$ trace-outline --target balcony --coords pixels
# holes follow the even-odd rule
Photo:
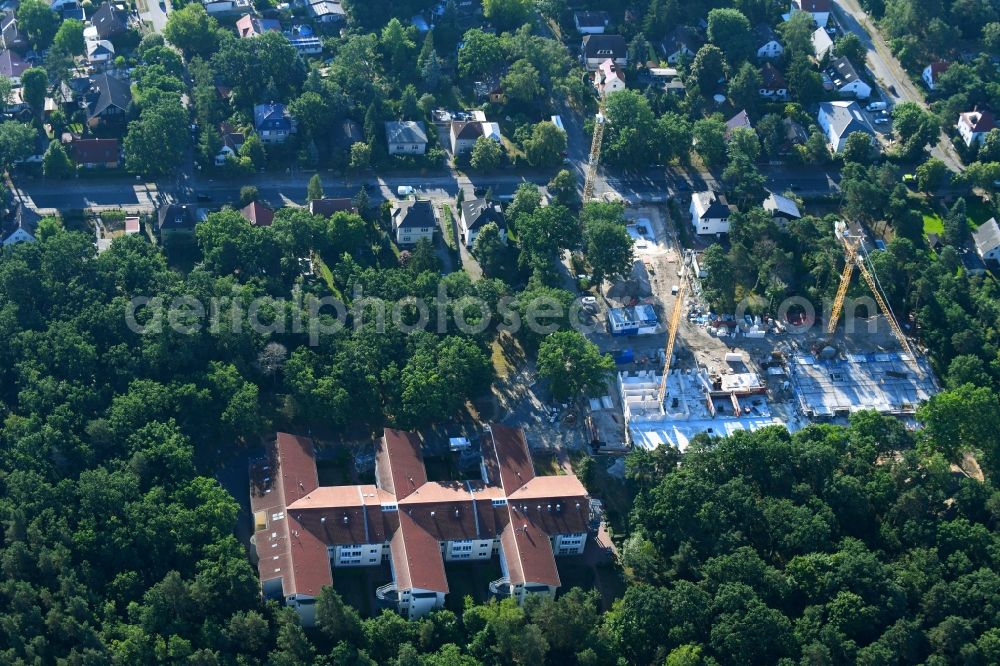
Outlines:
[[[489,589],[492,594],[510,594],[510,582],[509,577],[505,576],[489,583]]]
[[[377,588],[375,593],[378,600],[383,601],[390,600],[395,601],[398,595],[398,590],[395,582],[391,582]]]

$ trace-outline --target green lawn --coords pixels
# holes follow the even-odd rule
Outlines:
[[[980,225],[995,215],[995,211],[991,203],[987,202],[976,196],[970,196],[966,198],[966,208],[970,223],[971,229],[976,229]]]
[[[937,233],[935,234],[942,235],[944,230],[942,218],[936,213],[925,213],[923,215],[923,228],[924,234]]]

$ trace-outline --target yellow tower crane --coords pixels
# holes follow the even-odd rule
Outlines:
[[[665,355],[664,366],[658,393],[658,400],[661,410],[665,410],[665,402],[667,386],[667,379],[671,364],[676,337],[680,322],[687,285],[686,274],[686,264],[682,258],[682,270],[679,287],[676,297],[669,324],[666,347],[664,351]]]
[[[882,291],[876,277],[866,266],[862,236],[848,234],[845,223],[837,222],[837,235],[843,244],[845,252],[845,265],[834,301],[830,318],[827,324],[826,332],[828,336],[833,336],[842,312],[846,295],[855,267],[859,270],[889,324],[894,335],[905,353],[916,362],[916,358],[908,341],[883,295]]]

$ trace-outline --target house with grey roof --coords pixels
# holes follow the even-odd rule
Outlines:
[[[490,223],[495,223],[499,229],[501,240],[506,241],[506,221],[501,206],[497,203],[488,201],[484,199],[473,199],[462,202],[460,219],[461,227],[461,234],[466,246],[471,248],[478,234],[484,226]]]
[[[973,234],[973,239],[976,249],[977,254],[989,265],[994,266],[1000,261],[1000,226],[995,218],[991,217],[988,221],[982,224]]]
[[[669,64],[674,65],[683,60],[691,60],[704,43],[697,31],[693,28],[684,25],[675,27],[660,43],[659,49]]]
[[[30,66],[18,53],[9,49],[0,51],[0,74],[10,80],[12,86],[19,86],[21,82],[21,76]]]
[[[834,91],[843,96],[853,97],[857,99],[867,99],[871,93],[871,87],[861,78],[852,64],[847,58],[842,56],[831,61],[829,66],[825,72],[832,82]]]
[[[730,228],[729,219],[732,213],[731,208],[723,195],[718,195],[712,191],[703,191],[693,193],[689,209],[692,225],[696,233],[700,235],[707,235],[728,233]]]
[[[0,17],[0,48],[5,49],[12,49],[19,52],[23,52],[28,49],[29,45],[27,37],[23,31],[19,29],[18,24],[14,10],[8,8]]]
[[[785,226],[790,222],[801,218],[801,214],[795,201],[789,198],[773,193],[769,193],[768,197],[764,201],[762,206],[780,226]]]
[[[842,150],[850,134],[856,132],[862,132],[871,136],[874,143],[875,131],[859,105],[853,101],[833,101],[820,104],[817,121],[827,137],[829,145],[835,153]]]
[[[814,52],[814,56],[817,61],[822,61],[828,54],[832,53],[833,47],[833,41],[824,28],[817,28],[813,33],[811,37],[812,47]]]
[[[108,122],[116,120],[125,120],[131,109],[132,97],[129,83],[103,72],[89,79],[90,86],[84,97],[84,103],[87,113],[88,125],[95,126],[102,122]]]
[[[437,224],[433,204],[428,200],[403,201],[392,211],[391,218],[393,231],[398,245],[406,246],[415,244],[419,241],[424,239],[432,241]]]
[[[263,143],[283,143],[292,134],[296,132],[296,124],[287,107],[283,104],[271,102],[267,104],[259,104],[254,106],[254,126]]]
[[[104,1],[90,18],[90,22],[98,38],[102,40],[108,40],[126,31],[128,23],[128,16],[126,12],[118,8],[110,2]]]
[[[389,155],[421,155],[425,154],[428,141],[425,125],[422,121],[387,121],[385,125],[386,139]]]
[[[587,70],[591,72],[596,71],[604,60],[612,59],[618,67],[623,67],[627,66],[627,42],[621,35],[589,34],[583,37],[581,47],[581,58]]]
[[[784,48],[780,42],[777,34],[771,26],[765,23],[759,23],[754,28],[754,34],[757,48],[756,53],[758,59],[771,59],[780,57],[784,52]]]
[[[34,210],[30,209],[22,203],[18,203],[6,224],[0,226],[0,238],[4,247],[10,246],[24,242],[35,242],[38,224],[41,218]]]
[[[583,34],[603,34],[609,23],[609,14],[605,11],[576,11],[574,14],[574,24],[578,33]]]

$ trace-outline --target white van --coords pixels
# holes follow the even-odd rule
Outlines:
[[[402,185],[397,187],[397,195],[400,197],[405,197],[410,195],[414,193],[414,187],[406,185]]]
[[[872,112],[883,111],[887,109],[887,102],[873,102],[868,104],[866,108],[867,111]]]

